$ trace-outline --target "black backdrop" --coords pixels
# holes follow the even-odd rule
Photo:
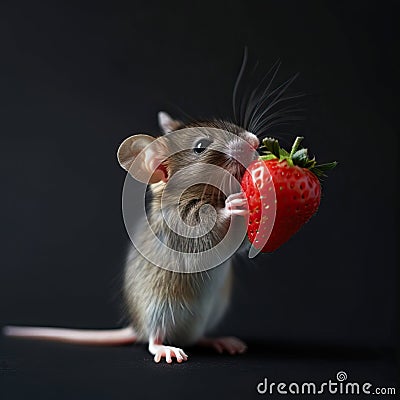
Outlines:
[[[231,94],[245,45],[249,47],[250,62],[266,71],[279,57],[282,61],[277,83],[300,71],[293,89],[307,93],[305,122],[285,128],[288,141],[298,134],[306,136],[306,143],[322,162],[336,159],[340,164],[324,184],[324,197],[318,214],[300,233],[273,255],[259,256],[254,265],[241,258],[236,264],[237,279],[232,307],[219,332],[238,335],[250,343],[249,355],[234,359],[193,350],[193,358],[184,366],[154,366],[144,346],[103,349],[2,339],[0,355],[0,388],[6,399],[30,396],[37,398],[73,398],[150,397],[164,393],[181,397],[210,395],[248,398],[256,395],[255,386],[265,375],[274,380],[329,379],[341,368],[354,378],[394,385],[393,353],[399,336],[396,330],[396,182],[397,128],[394,117],[397,105],[394,89],[397,68],[395,58],[395,2],[297,2],[293,1],[169,2],[144,1],[96,3],[3,1],[0,8],[1,233],[0,324],[29,324],[95,328],[117,326],[120,320],[120,276],[128,241],[121,215],[121,191],[125,175],[117,164],[115,154],[120,141],[134,132],[157,133],[156,114],[160,109],[179,115],[179,108],[196,117],[231,116]],[[277,126],[269,134],[278,135],[284,131]]]

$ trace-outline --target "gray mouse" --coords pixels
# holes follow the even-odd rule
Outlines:
[[[240,182],[246,166],[236,160],[231,154],[247,154],[247,164],[256,157],[259,140],[256,135],[237,125],[223,120],[214,120],[184,123],[173,119],[163,111],[157,115],[164,135],[157,139],[148,135],[135,135],[124,140],[118,151],[119,164],[134,177],[146,176],[149,184],[147,196],[148,222],[154,235],[149,237],[145,228],[139,225],[137,229],[140,247],[156,253],[166,263],[161,267],[155,265],[134,246],[130,250],[125,267],[123,289],[127,317],[131,323],[128,327],[112,330],[79,330],[58,328],[9,326],[4,328],[4,333],[9,336],[54,340],[81,344],[114,345],[138,342],[148,342],[148,348],[157,363],[164,358],[168,364],[175,360],[180,363],[189,359],[182,347],[195,344],[211,347],[221,353],[239,354],[246,351],[246,344],[236,337],[211,338],[205,335],[221,320],[229,304],[232,286],[233,274],[230,258],[213,268],[193,273],[177,272],[167,264],[173,261],[168,254],[164,254],[162,245],[158,248],[154,238],[178,252],[189,254],[207,250],[217,245],[228,229],[232,220],[247,217],[247,202],[240,190],[226,194],[206,184],[195,184],[190,187],[190,176],[201,176],[206,174],[202,167],[210,164],[224,169]],[[172,215],[172,221],[179,217],[188,227],[195,226],[201,218],[214,218],[214,226],[200,238],[183,238],[166,221],[162,208]],[[179,195],[173,191],[166,192],[167,183],[185,166],[189,166],[192,172],[185,177],[189,180],[188,189]],[[165,156],[176,144],[177,137],[186,150],[175,152],[170,156]],[[203,212],[206,205],[212,205],[215,214]],[[210,133],[204,135],[204,128]]]

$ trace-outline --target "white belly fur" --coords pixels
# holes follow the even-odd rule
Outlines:
[[[166,341],[171,344],[177,346],[190,345],[195,343],[219,322],[223,316],[229,303],[231,280],[231,263],[228,259],[228,261],[208,272],[209,280],[207,287],[201,294],[201,298],[197,299],[195,303],[188,305],[183,309],[180,304],[173,305],[166,318],[171,318],[174,323],[168,325],[166,332]]]

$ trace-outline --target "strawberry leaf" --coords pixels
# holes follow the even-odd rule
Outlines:
[[[314,156],[312,159],[308,159],[305,165],[305,168],[311,169],[312,168],[316,165],[316,161]]]
[[[326,172],[334,168],[337,164],[337,162],[326,163],[317,165],[315,158],[309,159],[308,150],[304,148],[299,148],[301,141],[305,138],[301,137],[296,137],[292,147],[290,153],[284,149],[280,147],[279,143],[277,139],[267,137],[263,140],[261,148],[263,152],[260,158],[265,161],[271,160],[277,158],[281,161],[285,160],[290,167],[297,166],[302,168],[306,168],[313,172],[320,179],[326,176]]]
[[[292,159],[294,164],[299,166],[302,167],[306,167],[306,166],[308,159],[308,150],[304,148],[299,150],[298,150],[293,154]]]
[[[263,148],[268,152],[272,153],[276,158],[280,158],[280,151],[281,149],[278,140],[271,138],[265,138],[262,143],[263,143]]]
[[[305,137],[296,137],[295,142],[293,144],[291,151],[289,155],[289,156],[291,159],[297,150],[301,142],[304,138]]]
[[[259,157],[262,160],[266,161],[278,158],[276,156],[269,152],[266,153]]]
[[[280,149],[280,158],[281,160],[286,159],[290,157],[290,155],[285,149],[281,148]]]
[[[316,165],[309,169],[319,178],[327,177],[326,172],[334,168],[337,164],[337,162],[330,162],[332,163],[328,163]]]
[[[330,170],[336,167],[337,163],[336,161],[335,162],[320,164],[316,165],[315,167],[325,172]]]

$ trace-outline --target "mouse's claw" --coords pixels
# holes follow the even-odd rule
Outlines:
[[[153,340],[150,340],[149,345],[149,349],[150,353],[154,355],[154,360],[156,363],[160,362],[162,358],[166,358],[165,359],[167,363],[172,363],[174,357],[178,363],[185,361],[187,361],[188,357],[186,353],[181,349],[176,347],[168,346],[164,345]]]
[[[154,361],[158,363],[164,356],[167,363],[172,363],[174,357],[179,364],[183,361],[187,361],[188,357],[184,351],[182,349],[174,347],[162,345],[158,345],[158,348],[155,353],[154,357]]]
[[[238,193],[235,193],[228,196],[225,201],[225,209],[229,215],[236,215],[247,216],[248,214],[248,204],[247,199],[243,191]]]

